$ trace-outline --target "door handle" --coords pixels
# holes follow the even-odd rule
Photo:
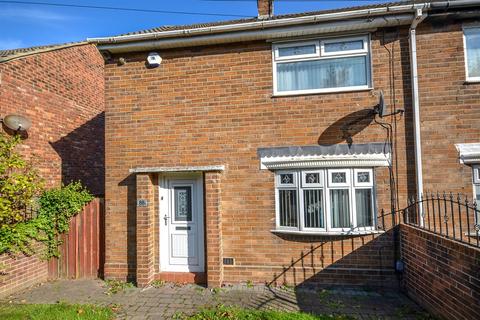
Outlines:
[[[170,217],[169,216],[165,214],[165,216],[163,218],[165,222],[165,226],[167,226],[168,222],[168,220]]]

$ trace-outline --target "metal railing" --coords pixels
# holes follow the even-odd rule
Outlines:
[[[480,247],[480,208],[477,208],[477,202],[459,194],[445,193],[442,194],[438,193],[425,193],[419,199],[413,198],[408,200],[408,206],[401,211],[401,215],[405,224],[412,225],[463,243],[474,246]]]

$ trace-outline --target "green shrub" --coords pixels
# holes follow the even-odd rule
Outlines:
[[[39,199],[40,208],[38,217],[39,223],[38,227],[42,232],[43,239],[39,239],[47,245],[46,255],[49,257],[58,256],[59,235],[69,231],[69,223],[72,217],[80,212],[86,204],[93,200],[94,197],[82,186],[80,182],[75,182],[65,186],[51,189],[43,192]]]
[[[91,201],[93,197],[78,181],[65,186],[44,191],[40,196],[38,200],[39,207],[37,217],[27,221],[23,221],[12,225],[5,225],[0,228],[0,254],[5,253],[17,253],[21,252],[28,255],[34,253],[33,246],[34,241],[42,242],[45,245],[44,258],[49,258],[59,256],[58,245],[60,244],[59,235],[68,231],[70,219],[82,210],[83,206]]]
[[[19,136],[10,137],[0,133],[0,223],[1,227],[14,225],[19,222],[24,221],[24,213],[26,208],[31,208],[34,202],[35,197],[39,195],[42,190],[43,183],[37,172],[16,150],[17,145],[22,141]]]
[[[33,241],[43,242],[46,246],[45,257],[58,256],[59,234],[67,232],[71,217],[81,211],[82,207],[93,199],[92,195],[78,182],[43,192],[43,182],[32,164],[23,159],[22,155],[16,151],[16,147],[21,143],[21,138],[17,135],[11,137],[0,133],[0,254],[7,253],[15,254],[20,252],[28,255],[34,253]],[[37,217],[27,220],[24,212],[28,209],[37,211]]]

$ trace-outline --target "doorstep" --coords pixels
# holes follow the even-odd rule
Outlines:
[[[180,283],[184,284],[186,283],[205,284],[207,283],[206,272],[161,272],[154,275],[154,280],[160,280],[168,282]]]

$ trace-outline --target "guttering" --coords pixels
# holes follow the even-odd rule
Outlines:
[[[416,37],[416,27],[428,16],[420,8],[415,12],[415,17],[410,27],[409,33],[410,61],[412,84],[412,105],[414,116],[414,133],[415,155],[416,177],[417,196],[419,200],[423,193],[423,178],[422,157],[421,138],[420,115],[420,101],[419,97],[418,74],[417,60]],[[423,215],[422,208],[420,209],[420,214]],[[421,222],[423,225],[423,218]]]
[[[433,9],[439,9],[458,8],[474,6],[479,6],[480,2],[479,0],[457,0],[453,1],[439,1],[430,3],[430,7]]]
[[[231,33],[250,30],[263,30],[273,28],[294,26],[296,25],[315,24],[323,22],[344,21],[348,19],[365,18],[372,19],[379,16],[386,18],[388,13],[393,16],[405,13],[411,13],[418,9],[426,9],[431,5],[428,3],[412,4],[374,8],[340,12],[328,13],[290,18],[282,18],[270,20],[248,22],[198,28],[189,28],[178,30],[165,31],[109,37],[90,38],[86,40],[97,45],[128,43],[133,42],[171,38],[192,38],[197,36],[224,33]]]
[[[144,51],[152,49],[163,49],[217,44],[259,40],[267,40],[298,37],[305,37],[313,35],[332,33],[350,32],[370,30],[375,30],[376,28],[403,25],[409,25],[412,20],[412,14],[402,14],[402,15],[379,17],[367,19],[360,19],[330,22],[316,24],[286,27],[270,29],[240,31],[231,33],[224,33],[175,38],[162,38],[137,42],[115,43],[97,45],[99,50],[106,50],[115,53],[135,51]]]

